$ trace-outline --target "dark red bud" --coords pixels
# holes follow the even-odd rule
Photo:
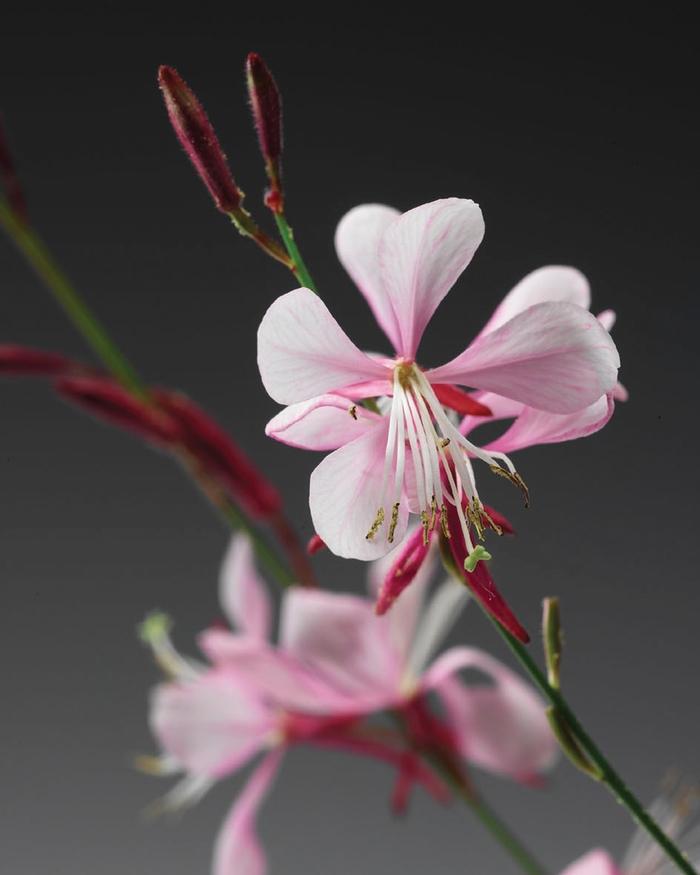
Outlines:
[[[73,369],[76,365],[61,355],[18,345],[2,344],[0,348],[0,375],[25,376],[53,376]]]
[[[453,385],[447,384],[433,384],[433,388],[438,399],[443,406],[450,408],[463,415],[468,415],[489,417],[493,414],[490,408],[476,400],[466,392]]]
[[[204,109],[195,95],[173,67],[161,66],[158,73],[158,79],[170,121],[179,140],[199,175],[212,196],[218,209],[227,214],[239,211],[244,195],[235,183],[222,148]]]
[[[24,223],[27,224],[28,216],[25,195],[18,176],[12,154],[9,148],[3,124],[0,117],[0,182],[6,193],[8,201],[14,215]]]
[[[246,76],[252,111],[261,151],[265,160],[266,168],[271,187],[265,198],[266,205],[275,212],[281,212],[283,204],[281,181],[282,127],[282,114],[280,93],[269,69],[260,56],[251,51],[246,60]]]
[[[61,377],[55,384],[57,394],[101,420],[125,429],[157,445],[165,445],[178,441],[180,436],[178,424],[160,410],[136,398],[121,386],[109,378],[87,376]]]
[[[268,519],[278,514],[282,506],[282,500],[277,490],[261,473],[221,427],[199,407],[182,394],[164,390],[154,390],[153,396],[159,407],[178,423],[182,442],[203,467],[224,482],[233,497],[253,516],[259,519]]]
[[[385,614],[408,585],[413,582],[428,554],[429,544],[424,544],[424,535],[422,527],[419,527],[407,540],[397,559],[390,568],[381,586],[374,611],[379,615]]]
[[[326,544],[318,534],[314,534],[309,540],[307,544],[306,551],[309,556],[315,555],[317,553],[326,548]]]

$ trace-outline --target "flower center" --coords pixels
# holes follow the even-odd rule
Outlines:
[[[381,490],[382,502],[366,535],[367,540],[373,541],[387,522],[386,539],[392,545],[399,518],[401,497],[408,491],[415,491],[425,545],[438,525],[444,538],[452,537],[448,520],[448,505],[454,508],[466,547],[465,569],[472,572],[479,561],[492,558],[482,546],[473,544],[470,528],[474,529],[479,540],[483,540],[487,527],[502,535],[502,530],[490,517],[479,498],[471,458],[476,457],[487,463],[493,472],[509,479],[527,493],[525,485],[506,455],[499,453],[489,453],[469,442],[450,419],[421,369],[412,361],[398,360],[393,369],[393,393]]]

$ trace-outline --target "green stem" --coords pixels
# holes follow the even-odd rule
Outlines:
[[[105,366],[124,387],[142,400],[147,397],[147,392],[137,373],[75,290],[65,275],[54,261],[45,245],[34,231],[18,219],[5,200],[0,198],[0,224],[30,266],[47,287],[73,324]]]
[[[646,831],[649,835],[685,875],[699,875],[686,856],[663,831],[630,790],[585,730],[560,692],[551,686],[544,674],[525,647],[482,608],[485,614],[521,664],[544,695],[564,719],[567,725],[587,755],[597,768],[602,782],[621,805],[627,809],[637,824]]]
[[[261,564],[276,581],[285,588],[294,584],[295,579],[273,549],[269,546],[260,533],[238,507],[229,500],[219,505],[222,515],[230,527],[234,530],[244,531],[248,536],[253,544],[255,553]]]
[[[305,265],[298,247],[295,241],[293,231],[283,213],[274,212],[275,218],[282,239],[292,261],[292,271],[302,285],[312,291],[317,293],[317,289],[311,276]]]

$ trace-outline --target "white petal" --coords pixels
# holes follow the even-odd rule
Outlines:
[[[345,334],[319,297],[309,290],[302,288],[288,293],[275,300],[265,314],[258,330],[258,364],[263,384],[272,398],[282,404],[291,404],[368,380],[386,379],[387,369],[359,350]]]

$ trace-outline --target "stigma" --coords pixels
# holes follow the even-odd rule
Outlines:
[[[474,540],[483,541],[487,528],[500,535],[502,531],[485,509],[478,493],[472,460],[478,459],[486,463],[491,471],[507,479],[522,490],[527,505],[529,497],[527,487],[506,454],[486,452],[465,438],[440,403],[433,388],[423,372],[414,362],[401,359],[395,363],[386,450],[380,492],[382,502],[368,528],[366,539],[371,541],[384,536],[389,544],[393,544],[402,497],[406,494],[406,480],[413,480],[424,543],[428,544],[433,532],[438,530],[445,539],[453,536],[448,519],[448,506],[454,508],[455,514],[450,514],[452,521],[456,516],[466,548],[465,570],[472,572],[479,562],[492,557],[480,543],[475,545]]]

